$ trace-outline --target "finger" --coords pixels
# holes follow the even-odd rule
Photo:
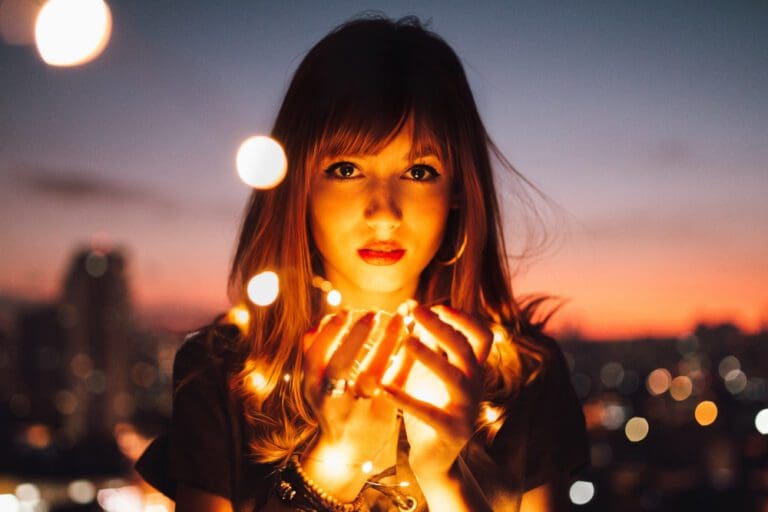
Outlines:
[[[391,359],[392,363],[387,368],[380,382],[391,386],[404,387],[415,361],[413,354],[405,350],[404,344]]]
[[[458,368],[450,363],[446,358],[432,350],[418,339],[411,337],[406,340],[406,349],[413,354],[416,360],[421,362],[441,380],[448,390],[451,397],[451,401],[455,403],[462,403],[467,401],[461,397],[465,397],[468,392],[469,385],[465,374]]]
[[[431,308],[442,321],[449,324],[455,329],[463,333],[470,343],[476,356],[476,358],[480,364],[484,363],[489,354],[493,339],[493,335],[489,328],[482,322],[469,315],[449,306],[443,305],[438,305]]]
[[[309,373],[314,374],[324,367],[327,355],[345,326],[348,316],[348,311],[344,310],[330,317],[324,324],[322,322],[319,332],[313,336],[312,342],[307,351],[305,357]]]
[[[421,305],[414,309],[414,315],[416,322],[426,330],[436,340],[440,347],[445,349],[454,356],[455,364],[467,375],[474,375],[478,365],[476,356],[472,347],[462,332],[455,329],[449,324],[442,321],[436,313]]]
[[[368,363],[358,379],[359,393],[364,396],[371,396],[375,390],[384,374],[391,359],[392,354],[396,349],[398,341],[402,335],[404,322],[402,316],[396,315],[390,319],[381,340],[377,345]]]
[[[439,425],[450,425],[453,420],[452,416],[446,411],[427,402],[415,398],[404,391],[400,388],[392,386],[384,386],[383,388],[387,395],[397,406],[430,426]]]
[[[341,344],[336,350],[329,361],[325,371],[325,375],[333,379],[347,378],[352,370],[359,352],[367,340],[372,329],[375,316],[374,312],[368,312],[355,322],[347,335],[343,337]]]

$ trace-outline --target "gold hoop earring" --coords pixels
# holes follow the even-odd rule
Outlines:
[[[458,261],[463,255],[467,245],[467,234],[465,230],[462,242],[455,255],[450,259],[444,262],[438,260],[439,263],[445,266],[455,265]]]

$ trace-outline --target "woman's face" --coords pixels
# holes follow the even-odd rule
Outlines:
[[[388,297],[399,300],[412,297],[416,292],[420,274],[431,260],[440,246],[451,201],[451,170],[436,154],[417,155],[411,160],[411,128],[404,128],[389,144],[375,154],[352,154],[324,158],[312,177],[309,200],[310,226],[315,244],[320,252],[327,278],[353,306],[370,307],[372,300],[365,297]]]

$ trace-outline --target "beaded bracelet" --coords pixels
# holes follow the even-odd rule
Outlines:
[[[357,512],[362,510],[363,500],[361,492],[353,502],[344,503],[321,489],[312,479],[307,476],[299,461],[298,455],[293,455],[289,460],[285,468],[281,471],[277,480],[277,494],[283,503],[303,511],[322,512]]]

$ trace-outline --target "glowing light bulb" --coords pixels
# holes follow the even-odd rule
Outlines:
[[[483,412],[485,420],[489,423],[493,423],[498,420],[502,413],[502,409],[499,407],[489,406],[485,406]]]
[[[83,64],[96,58],[106,47],[111,34],[112,20],[109,8],[103,0],[49,0],[40,10],[35,23],[35,38],[38,51],[43,61],[52,66],[74,66]]]
[[[364,474],[368,474],[372,472],[373,468],[373,463],[370,461],[366,461],[362,464],[361,469]]]
[[[250,319],[250,314],[245,306],[235,306],[229,310],[227,317],[229,321],[235,325],[243,332],[247,331]]]
[[[643,440],[647,437],[649,430],[649,425],[647,420],[642,417],[632,417],[627,423],[625,427],[625,434],[628,440],[632,442],[639,442]]]
[[[285,153],[281,145],[272,138],[265,136],[254,136],[245,140],[238,149],[236,157],[236,166],[239,177],[246,184],[257,189],[268,189],[273,188],[282,182],[286,174],[287,168],[287,161]]]
[[[273,303],[277,298],[279,291],[279,280],[277,274],[271,271],[265,271],[253,276],[248,283],[247,288],[247,293],[250,300],[255,304],[261,306],[266,306]]]
[[[259,392],[263,391],[267,384],[267,380],[263,374],[255,370],[249,374],[249,378],[251,386],[255,391]]]
[[[696,421],[702,426],[707,426],[712,424],[716,420],[718,413],[718,409],[715,403],[711,401],[701,401],[696,408],[694,414]]]
[[[335,307],[340,305],[342,300],[341,294],[337,289],[333,289],[328,292],[326,299],[329,305]]]
[[[285,382],[289,382],[291,379],[291,375],[289,373],[285,373],[287,374],[284,374],[283,379]]]

